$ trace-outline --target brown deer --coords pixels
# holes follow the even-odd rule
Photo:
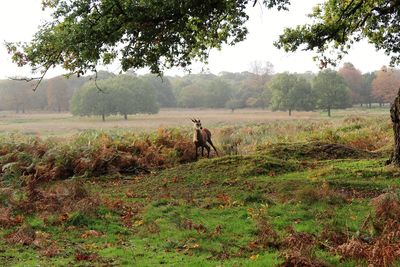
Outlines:
[[[198,156],[198,149],[200,146],[202,150],[201,151],[203,157],[204,155],[204,148],[208,149],[207,150],[207,157],[211,156],[210,155],[210,146],[206,143],[208,143],[213,147],[218,157],[218,153],[217,150],[213,144],[211,140],[211,132],[207,129],[202,127],[201,122],[199,119],[191,119],[192,123],[193,121],[195,131],[193,137],[193,141],[195,145],[196,151],[196,160]]]

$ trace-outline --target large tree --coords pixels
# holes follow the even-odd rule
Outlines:
[[[311,15],[312,21],[310,24],[300,25],[294,28],[287,28],[275,44],[278,48],[282,48],[286,51],[295,51],[299,49],[314,51],[318,53],[321,61],[321,67],[325,67],[330,63],[335,63],[335,59],[341,59],[344,53],[346,53],[353,44],[363,39],[367,39],[370,43],[374,44],[377,50],[382,50],[387,54],[392,56],[391,64],[400,64],[400,29],[398,26],[400,22],[400,0],[345,0],[341,1],[333,0],[326,0],[321,4],[316,6]],[[333,51],[337,52],[337,57],[332,57],[328,55]]]
[[[331,109],[338,108],[348,108],[351,104],[350,91],[342,77],[338,75],[335,71],[328,69],[323,71],[322,71],[314,78],[313,83],[313,88],[317,97],[317,103],[318,107],[327,110],[329,118],[331,115]]]
[[[108,64],[115,59],[119,60],[123,69],[149,67],[154,74],[172,66],[186,67],[191,64],[194,59],[206,61],[210,48],[219,48],[226,43],[232,45],[244,39],[247,33],[245,22],[249,19],[245,11],[248,5],[257,2],[250,0],[208,0],[204,1],[186,0],[153,0],[149,1],[129,0],[42,0],[43,7],[52,10],[52,20],[45,23],[35,35],[30,43],[21,46],[13,43],[8,44],[9,51],[13,54],[13,59],[19,66],[28,64],[35,70],[40,69],[44,72],[53,66],[60,65],[69,72],[80,75],[85,73],[89,70],[95,70],[98,64]],[[283,8],[288,4],[289,0],[263,0],[264,4],[270,8],[274,7]]]
[[[33,70],[45,72],[53,66],[60,65],[70,73],[82,74],[89,70],[95,70],[97,65],[101,63],[107,64],[115,59],[119,59],[124,70],[148,66],[154,73],[173,66],[187,67],[194,59],[207,60],[210,48],[220,48],[222,44],[234,44],[245,39],[247,31],[245,22],[249,19],[245,8],[260,2],[269,8],[287,9],[291,0],[209,0],[205,1],[159,0],[144,1],[134,0],[42,0],[43,8],[52,10],[52,19],[44,23],[31,42],[25,44],[7,43],[9,50],[18,65],[30,65]],[[400,0],[326,0],[321,4],[316,6],[311,15],[312,23],[285,30],[275,45],[288,51],[294,51],[300,48],[320,53],[323,67],[332,60],[324,53],[332,49],[345,52],[353,43],[365,38],[379,49],[392,55],[392,63],[400,63],[400,31],[398,27],[400,16]]]
[[[283,73],[275,76],[269,84],[269,88],[271,89],[272,93],[271,105],[273,110],[283,110],[288,111],[290,117],[293,110],[311,110],[315,108],[315,100],[313,92],[312,92],[310,83],[305,79],[295,74]]]

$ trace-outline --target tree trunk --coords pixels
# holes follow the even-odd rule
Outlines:
[[[124,120],[127,120],[128,119],[127,114],[124,114]]]
[[[102,114],[102,121],[105,122],[105,114]]]
[[[394,102],[391,106],[390,110],[391,120],[393,124],[394,140],[394,149],[392,153],[391,157],[387,162],[387,163],[391,163],[397,166],[400,166],[400,89],[398,95],[395,99]]]
[[[331,117],[331,109],[332,108],[328,107],[328,117]]]
[[[291,114],[292,110],[290,108],[289,110],[289,116],[291,116]]]

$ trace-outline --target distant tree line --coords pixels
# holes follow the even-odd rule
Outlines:
[[[143,113],[155,113],[160,108],[170,107],[193,108],[226,108],[233,111],[242,108],[266,108],[287,111],[291,115],[293,111],[324,109],[330,115],[331,109],[352,107],[352,105],[371,106],[373,102],[381,105],[392,102],[400,85],[400,70],[384,67],[377,71],[363,74],[351,63],[346,63],[337,71],[328,69],[315,74],[311,72],[301,73],[273,73],[273,66],[269,63],[254,62],[249,71],[239,73],[223,72],[218,75],[210,74],[195,74],[183,76],[167,77],[160,77],[153,75],[143,75],[139,76],[130,72],[118,76],[112,73],[102,71],[98,73],[96,83],[93,76],[67,78],[60,76],[43,81],[37,91],[33,92],[31,83],[9,80],[0,80],[0,110],[14,110],[18,113],[30,110],[39,110],[57,112],[71,112],[76,115],[84,116],[99,115],[104,118],[109,115],[121,115],[126,119],[130,114]]]

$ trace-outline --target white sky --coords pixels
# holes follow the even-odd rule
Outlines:
[[[299,52],[288,54],[275,48],[273,43],[283,31],[285,27],[295,26],[307,22],[306,14],[310,13],[315,4],[322,2],[322,0],[292,0],[292,5],[289,12],[268,10],[258,5],[249,9],[250,20],[247,24],[249,32],[246,40],[233,47],[225,46],[219,51],[211,51],[208,67],[198,63],[191,68],[195,74],[205,68],[216,74],[222,71],[238,72],[249,70],[251,62],[255,60],[264,61],[270,61],[274,66],[275,73],[286,71],[293,72],[318,71],[317,63],[312,60],[314,54],[310,52]],[[29,68],[18,68],[12,62],[3,44],[4,41],[29,41],[32,36],[42,22],[48,17],[48,13],[42,12],[40,4],[41,0],[0,0],[0,79],[8,77],[30,75]],[[380,66],[389,64],[389,57],[385,56],[383,52],[376,52],[373,46],[364,42],[355,45],[342,62],[351,62],[364,73],[382,68]],[[179,69],[167,71],[166,75],[182,75],[183,71]],[[64,73],[61,69],[56,69],[49,72],[48,77]],[[117,63],[104,69],[115,72],[120,70]],[[146,72],[143,69],[140,73]]]

